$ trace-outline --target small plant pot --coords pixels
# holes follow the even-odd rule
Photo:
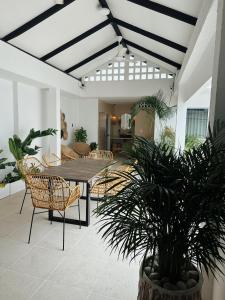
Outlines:
[[[146,275],[144,271],[142,273],[142,268],[143,262],[140,268],[139,279],[139,288],[137,300],[191,300],[202,300],[201,294],[201,290],[203,281],[201,276],[199,273],[199,279],[197,285],[196,285],[192,288],[184,290],[168,290],[156,284]]]

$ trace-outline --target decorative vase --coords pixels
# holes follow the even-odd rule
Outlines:
[[[197,285],[196,285],[192,288],[184,290],[168,290],[152,282],[152,280],[146,275],[144,271],[142,273],[142,268],[143,262],[140,268],[139,279],[139,288],[137,300],[202,300],[201,293],[202,284],[203,282],[202,277],[199,273],[199,279]]]

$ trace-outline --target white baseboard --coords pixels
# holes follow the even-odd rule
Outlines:
[[[0,188],[0,199],[1,199],[14,194],[20,191],[25,189],[25,184],[23,180],[21,180],[11,183],[7,184],[4,188]]]
[[[10,192],[9,185],[8,183],[5,187],[1,188],[0,189],[0,199],[4,198],[8,196],[9,196],[9,190]]]

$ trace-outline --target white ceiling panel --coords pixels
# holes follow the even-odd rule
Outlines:
[[[164,45],[153,40],[124,28],[120,28],[122,33],[125,38],[126,39],[139,45],[147,49],[165,57],[176,62],[181,64],[183,60],[184,57],[184,53],[170,47]]]
[[[168,39],[174,42],[179,43],[184,46],[187,46],[194,28],[195,27],[185,23],[156,12],[145,8],[133,3],[123,0],[118,1],[112,0],[108,0],[108,3],[111,9],[114,16],[115,17],[136,26]]]
[[[87,74],[92,71],[99,68],[107,62],[108,62],[113,59],[116,55],[118,51],[117,52],[117,48],[115,48],[102,55],[88,63],[76,70],[71,73],[73,76],[80,77]]]
[[[48,62],[64,70],[78,63],[99,51],[115,42],[116,41],[116,37],[114,32],[111,26],[108,26],[103,29],[99,31],[66,50],[48,60]]]
[[[176,73],[177,71],[178,70],[174,67],[168,64],[163,62],[163,61],[157,59],[138,50],[136,48],[130,47],[129,46],[130,51],[134,54],[136,54],[144,59],[148,60],[146,61],[151,61],[154,65],[154,63],[159,66],[160,66],[166,70],[170,71],[168,72]]]
[[[54,0],[6,0],[8,1],[0,0],[0,36],[1,38],[12,31],[16,29],[33,18],[45,11],[51,7],[55,4]]]
[[[152,2],[155,2],[171,8],[179,11],[190,15],[196,17],[198,16],[202,3],[203,5],[203,0],[163,0],[155,0]]]
[[[42,57],[44,55],[79,35],[98,24],[106,20],[106,17],[102,16],[97,10],[98,0],[77,0],[61,10],[47,19],[23,34],[12,40],[11,43],[20,48],[29,52],[38,57]]]

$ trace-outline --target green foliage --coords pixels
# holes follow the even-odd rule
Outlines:
[[[168,105],[164,102],[163,94],[160,90],[156,95],[144,97],[142,98],[132,106],[131,111],[131,120],[133,121],[135,116],[141,111],[146,111],[151,116],[154,112],[157,116],[158,114],[159,119],[165,119],[172,115],[173,111],[172,107],[166,106]]]
[[[15,162],[7,162],[7,158],[0,158],[0,170],[3,170],[9,167],[15,167]],[[5,187],[3,186],[7,183],[9,183],[8,178],[9,180],[9,176],[11,180],[10,182],[16,181],[17,180],[13,174],[12,173],[8,173],[10,174],[7,174],[3,181],[4,182],[0,182],[0,187]],[[0,154],[4,151],[0,149]]]
[[[186,136],[185,141],[185,150],[190,150],[197,147],[202,144],[202,142],[205,140],[196,137],[194,136]]]
[[[9,148],[11,152],[16,160],[17,161],[23,159],[25,155],[33,155],[37,154],[40,148],[41,147],[36,146],[32,147],[30,146],[33,140],[37,138],[56,134],[57,130],[49,128],[49,129],[42,131],[38,130],[38,131],[33,130],[32,128],[23,142],[17,135],[12,136],[14,137],[13,138],[9,138]]]
[[[174,148],[175,144],[175,134],[174,130],[170,127],[165,126],[163,130],[160,137],[161,144],[165,144],[169,146],[170,148]]]
[[[92,142],[91,144],[90,142],[90,150],[92,151],[97,149],[98,145],[96,142]]]
[[[82,142],[86,143],[87,141],[87,131],[82,127],[76,130],[75,131],[74,136],[75,134],[75,141],[78,142]]]
[[[115,176],[105,177],[105,184],[109,181],[115,181],[114,188],[118,185],[118,177],[129,180],[127,184],[121,191],[114,195],[106,195],[95,213],[100,219],[99,223],[102,236],[114,250],[118,250],[124,258],[129,257],[134,258],[142,254],[145,258],[150,255],[152,263],[158,261],[160,276],[169,278],[172,283],[180,279],[183,270],[187,270],[190,263],[197,264],[201,271],[204,267],[208,275],[210,270],[215,276],[215,272],[222,272],[220,265],[225,263],[225,167],[225,143],[224,130],[221,134],[211,135],[198,147],[183,153],[176,153],[166,145],[158,144],[140,137],[135,137],[133,146],[127,154],[129,158],[129,164],[134,168],[131,173],[117,171]]]

